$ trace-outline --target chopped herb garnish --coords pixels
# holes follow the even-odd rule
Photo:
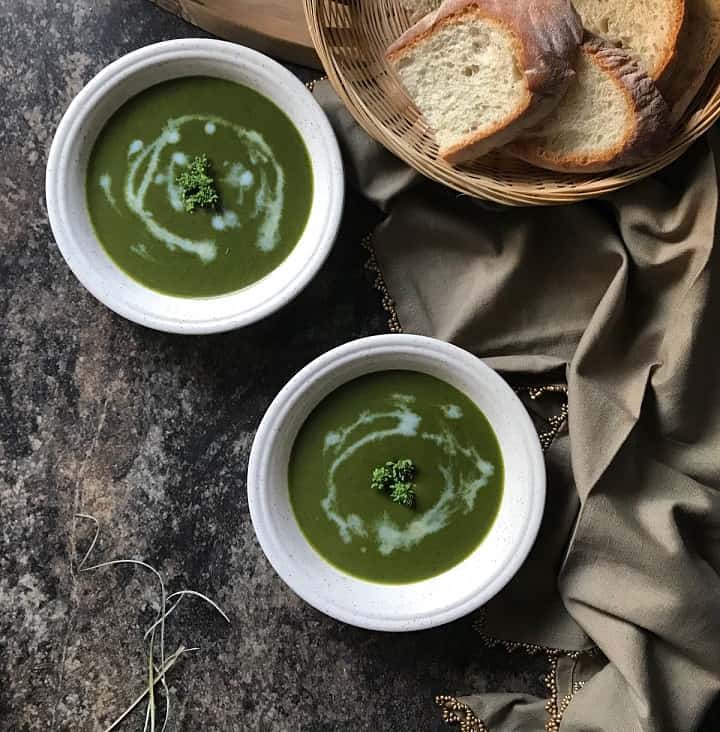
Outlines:
[[[185,171],[177,177],[177,183],[181,190],[182,199],[187,213],[193,213],[197,207],[206,208],[215,207],[219,199],[214,180],[211,175],[211,166],[206,155],[200,155],[192,160]]]
[[[372,488],[381,493],[387,492],[391,481],[390,477],[393,464],[389,462],[384,466],[376,468],[372,471],[372,480],[371,484]]]
[[[396,503],[412,508],[415,504],[416,496],[415,486],[413,482],[417,472],[416,466],[409,458],[387,462],[382,466],[375,468],[372,472],[371,486],[374,490],[387,495]]]
[[[416,496],[414,483],[395,483],[390,494],[393,502],[412,508],[415,504]]]

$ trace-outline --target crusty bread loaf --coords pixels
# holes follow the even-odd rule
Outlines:
[[[709,72],[720,56],[720,0],[686,0],[686,17],[678,48],[678,60],[658,85],[671,107],[673,123],[680,120],[705,81]]]
[[[685,0],[572,0],[582,19],[584,27],[592,33],[607,40],[613,45],[621,47],[640,62],[641,67],[655,80],[661,79],[668,70],[676,55],[685,13]]]
[[[437,9],[438,9],[442,2],[442,0],[400,0],[400,3],[409,14],[412,21],[415,22],[428,13]]]
[[[424,17],[388,49],[387,58],[408,94],[435,133],[441,157],[453,164],[475,158],[509,141],[550,113],[562,97],[574,75],[573,69],[582,35],[580,19],[568,0],[447,0],[438,10]]]
[[[669,108],[654,83],[627,53],[598,38],[589,38],[583,45],[578,61],[576,77],[562,102],[545,121],[508,146],[510,153],[540,167],[565,172],[599,172],[635,163],[650,155],[664,140],[669,130]]]

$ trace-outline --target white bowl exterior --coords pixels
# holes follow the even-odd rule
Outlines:
[[[296,296],[319,270],[330,251],[340,223],[344,196],[344,179],[340,153],[334,133],[322,109],[301,82],[280,64],[257,52],[235,44],[207,39],[188,39],[159,43],[135,51],[113,62],[88,83],[71,104],[58,127],[49,156],[46,177],[46,190],[49,218],[60,251],[81,283],[98,299],[120,315],[148,327],[175,333],[206,333],[223,331],[246,325],[267,316]],[[107,121],[126,101],[150,86],[178,77],[203,75],[225,79],[250,86],[274,102],[292,121],[305,141],[312,164],[314,191],[308,222],[300,239],[285,261],[261,280],[235,292],[207,298],[174,297],[145,288],[115,265],[98,241],[87,213],[85,172],[94,142]]]
[[[248,473],[248,493],[251,516],[260,545],[278,574],[303,600],[336,619],[364,628],[391,631],[417,630],[446,623],[467,614],[487,602],[511,579],[526,558],[536,538],[545,504],[545,470],[540,445],[533,425],[522,403],[499,375],[474,356],[457,347],[435,339],[409,335],[388,335],[359,339],[328,352],[301,370],[280,392],[263,418],[252,448]],[[504,491],[498,515],[486,538],[468,558],[441,575],[411,584],[389,585],[368,582],[344,573],[327,563],[302,536],[290,505],[287,475],[291,449],[298,432],[310,412],[322,399],[343,383],[367,373],[398,369],[420,371],[446,381],[468,396],[485,414],[497,436],[504,462]]]

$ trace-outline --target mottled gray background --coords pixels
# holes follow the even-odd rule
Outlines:
[[[312,358],[345,340],[385,330],[384,315],[363,266],[366,257],[358,242],[371,224],[371,213],[351,198],[342,234],[328,265],[294,305],[256,327],[221,336],[191,338],[162,335],[121,320],[87,294],[70,273],[52,241],[44,203],[44,165],[54,129],[74,94],[104,65],[142,44],[201,33],[142,0],[0,0],[0,561],[0,730],[102,730],[143,687],[142,629],[154,614],[152,578],[138,571],[108,569],[75,578],[69,569],[72,554],[88,545],[89,527],[72,520],[78,510],[95,515],[103,525],[98,557],[141,557],[160,568],[172,589],[195,588],[218,600],[233,619],[230,628],[200,605],[180,610],[171,639],[203,647],[170,676],[176,702],[171,730],[365,731],[439,730],[444,727],[431,700],[436,693],[491,689],[542,691],[543,662],[482,649],[466,620],[432,632],[394,636],[362,631],[335,622],[302,603],[275,576],[256,543],[249,518],[244,480],[249,449],[262,412],[287,379]],[[140,716],[123,729],[142,730]]]

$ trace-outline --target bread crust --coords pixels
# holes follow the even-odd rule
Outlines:
[[[421,2],[418,0],[400,0],[400,4],[403,6],[410,16],[411,22],[415,23],[426,14],[435,10],[440,6],[441,2],[440,0],[425,0],[425,2]]]
[[[678,58],[678,52],[683,35],[686,21],[686,4],[685,0],[675,0],[675,11],[672,17],[672,32],[670,36],[671,42],[666,46],[664,54],[660,62],[655,69],[650,70],[649,74],[651,78],[655,80],[657,84],[661,84],[668,78],[672,71]]]
[[[663,84],[668,78],[672,72],[678,59],[678,52],[684,33],[686,22],[686,0],[675,0],[675,10],[672,16],[672,32],[670,35],[671,42],[665,47],[665,51],[660,62],[655,69],[648,70],[649,76],[659,85]]]
[[[516,62],[525,82],[527,93],[516,109],[502,122],[469,135],[458,144],[440,151],[440,156],[451,164],[457,164],[480,156],[510,141],[549,114],[563,96],[575,74],[573,67],[583,35],[580,18],[569,0],[445,0],[438,10],[430,13],[409,29],[387,49],[387,58],[392,67],[426,38],[447,24],[467,22],[487,22],[497,24],[510,34],[516,51]]]
[[[668,106],[653,81],[640,67],[636,60],[624,51],[599,38],[590,36],[583,45],[581,49],[590,63],[594,63],[604,71],[622,92],[626,99],[632,115],[628,120],[623,134],[615,145],[605,150],[602,155],[585,153],[563,155],[546,150],[531,138],[514,141],[506,148],[511,154],[539,167],[559,172],[588,173],[601,172],[637,163],[651,156],[668,138],[670,127],[670,112]]]
[[[685,11],[685,18],[677,49],[677,59],[682,62],[673,64],[658,82],[658,88],[671,106],[672,123],[676,123],[682,118],[705,81],[710,71],[720,56],[720,2],[716,0],[686,0]]]
[[[660,85],[665,81],[672,71],[678,57],[678,52],[684,33],[686,21],[686,0],[671,0],[673,7],[669,19],[669,28],[666,43],[663,49],[663,53],[654,68],[645,69],[648,75]],[[612,39],[606,39],[610,45],[616,45]],[[580,13],[582,17],[582,4]]]

